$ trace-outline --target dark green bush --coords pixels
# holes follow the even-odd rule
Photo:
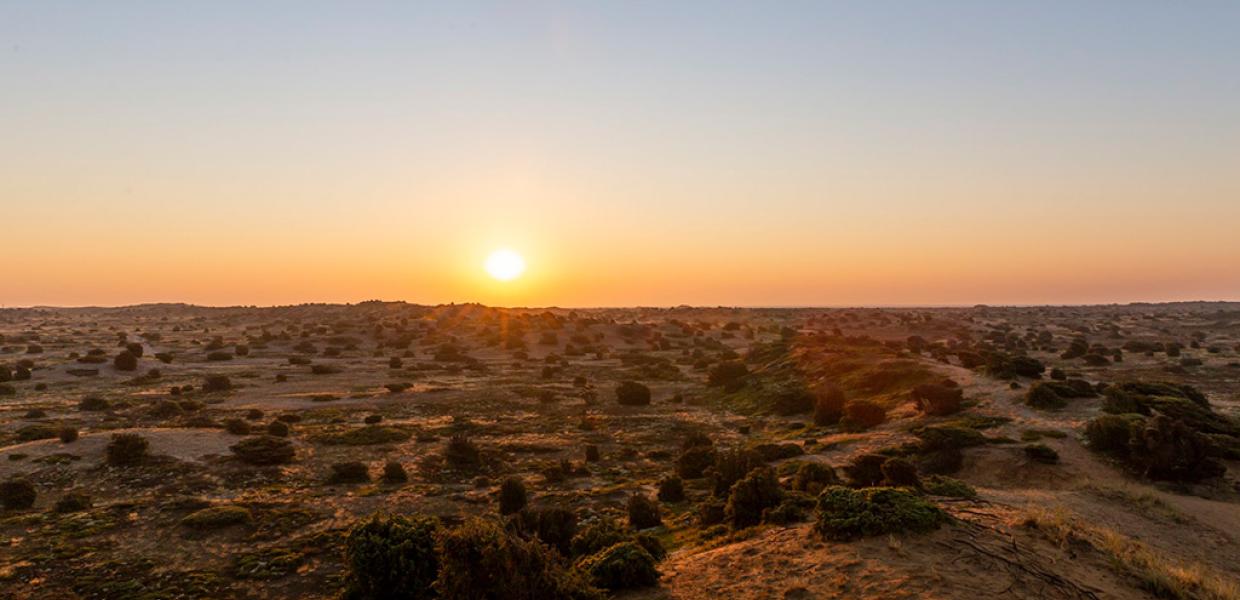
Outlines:
[[[241,506],[223,505],[204,508],[188,515],[181,520],[181,525],[199,531],[208,531],[251,522],[252,517],[249,510]]]
[[[708,385],[714,387],[723,387],[725,391],[733,392],[743,388],[750,372],[744,362],[732,360],[719,362],[712,366],[708,372]]]
[[[76,441],[79,437],[79,433],[76,427],[68,426],[61,427],[58,432],[58,436],[61,442],[67,444]]]
[[[249,435],[251,431],[251,427],[249,423],[243,419],[232,418],[225,420],[224,425],[226,431],[231,434],[236,435]]]
[[[1120,457],[1127,456],[1130,441],[1134,430],[1142,421],[1140,415],[1130,415],[1126,416],[1107,414],[1102,414],[1092,419],[1086,424],[1085,435],[1089,448],[1097,452],[1115,455]]]
[[[477,446],[463,434],[453,434],[447,442],[443,454],[446,461],[455,468],[462,469],[474,469],[481,466],[481,453]]]
[[[553,551],[542,543],[508,534],[495,523],[474,519],[453,530],[441,533],[438,544],[440,564],[439,576],[435,583],[435,590],[446,600],[492,599],[497,600],[530,600],[542,598],[570,600],[596,600],[602,597],[579,571],[565,567]]]
[[[608,547],[630,538],[631,534],[623,529],[613,520],[604,518],[584,527],[572,538],[570,546],[571,555],[575,557],[582,557],[594,554]]]
[[[941,384],[922,384],[915,387],[912,391],[912,396],[918,407],[925,415],[941,416],[953,414],[959,412],[963,399],[963,391],[957,386],[952,386]]]
[[[572,510],[557,506],[543,506],[539,507],[527,507],[511,515],[505,524],[510,531],[528,538],[535,538],[565,556],[569,556],[574,538],[577,534],[577,516]]]
[[[385,462],[382,478],[383,482],[391,484],[402,483],[408,481],[408,475],[401,463],[394,461]]]
[[[526,507],[528,500],[526,488],[523,481],[518,477],[507,477],[501,484],[498,495],[499,511],[501,515],[508,515],[519,511]]]
[[[1027,458],[1036,462],[1047,464],[1057,464],[1059,461],[1059,455],[1054,449],[1044,444],[1032,444],[1024,447],[1023,451]]]
[[[109,402],[102,398],[94,396],[87,396],[80,401],[78,406],[81,411],[102,411],[107,410],[110,406]]]
[[[685,479],[695,479],[703,477],[706,471],[714,465],[716,460],[716,452],[712,446],[691,446],[684,450],[676,462],[676,470],[678,475]]]
[[[635,494],[629,497],[626,506],[630,528],[637,530],[645,529],[662,525],[662,520],[658,503],[641,494]]]
[[[1205,437],[1181,421],[1162,415],[1156,415],[1145,422],[1144,426],[1134,430],[1130,440],[1129,459],[1136,467],[1140,468],[1145,476],[1151,479],[1175,481],[1196,481],[1221,476],[1226,470],[1222,464],[1210,457],[1212,445]]]
[[[845,430],[852,431],[863,431],[881,425],[886,419],[886,411],[876,403],[866,400],[854,400],[845,404],[843,417],[840,423]]]
[[[882,466],[890,457],[880,454],[862,454],[853,458],[851,462],[843,468],[850,484],[855,487],[870,487],[880,485],[884,479]]]
[[[94,503],[90,495],[80,491],[70,491],[60,498],[54,506],[55,513],[66,513],[77,512],[90,509]]]
[[[807,462],[800,465],[792,479],[791,486],[793,490],[805,492],[811,495],[815,496],[828,486],[838,485],[842,483],[834,469],[829,465],[817,462]]]
[[[208,375],[205,379],[201,389],[205,393],[221,392],[231,390],[232,386],[230,378],[224,375]]]
[[[364,463],[359,461],[350,461],[346,462],[336,463],[331,465],[331,473],[328,479],[328,483],[334,484],[355,483],[362,483],[369,482],[370,478],[368,466]]]
[[[268,424],[266,431],[268,435],[279,437],[288,437],[290,433],[290,428],[286,422],[278,420],[274,420]]]
[[[881,466],[881,471],[883,475],[883,484],[888,486],[907,487],[920,489],[922,485],[915,465],[904,458],[893,457],[886,460]]]
[[[295,456],[295,450],[291,442],[286,439],[273,436],[266,435],[246,438],[231,446],[230,450],[242,461],[253,465],[276,465],[291,462]]]
[[[632,381],[623,381],[615,390],[616,397],[619,404],[629,406],[637,406],[650,405],[651,397],[650,389],[645,385]]]
[[[752,470],[765,465],[762,456],[753,450],[743,449],[732,449],[717,453],[714,465],[710,474],[712,479],[714,496],[725,498],[730,492],[732,485],[744,477]]]
[[[783,497],[783,493],[773,470],[769,467],[762,467],[751,470],[747,475],[732,486],[725,508],[725,518],[735,530],[760,524],[763,511],[778,506]]]
[[[16,478],[0,482],[0,505],[9,510],[20,510],[30,508],[34,503],[37,497],[37,492],[33,484],[28,480]]]
[[[864,537],[894,533],[931,531],[948,520],[947,514],[930,502],[913,492],[901,488],[881,487],[864,488],[857,490],[837,486],[826,489],[818,498],[816,531],[830,540],[846,541]]]
[[[682,479],[675,476],[662,479],[659,483],[657,496],[660,501],[670,503],[681,502],[685,500],[685,493]]]
[[[619,543],[581,560],[577,566],[589,576],[593,584],[600,588],[613,591],[653,586],[657,584],[660,575],[656,566],[657,561],[642,545],[634,541]]]
[[[440,529],[437,519],[421,516],[397,516],[383,517],[375,516],[351,530],[345,542],[345,561],[349,570],[344,597],[353,600],[418,600],[437,597],[433,586],[440,572],[440,563],[436,543]]]
[[[136,370],[138,362],[136,356],[128,350],[124,350],[117,354],[113,361],[114,368],[121,371],[131,371]]]
[[[926,493],[934,495],[950,497],[971,499],[977,497],[977,491],[964,482],[953,478],[937,475],[931,475],[923,479],[923,486]]]
[[[120,433],[112,435],[110,443],[106,446],[106,460],[108,464],[116,466],[124,466],[136,464],[142,461],[147,457],[149,444],[145,438],[135,433]]]
[[[821,426],[829,426],[837,424],[843,416],[846,399],[842,390],[832,385],[826,385],[817,390],[814,401],[813,418],[815,424]]]

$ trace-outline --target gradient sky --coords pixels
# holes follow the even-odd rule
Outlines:
[[[1240,2],[503,2],[0,2],[0,305],[70,305],[178,301],[211,304],[274,304],[380,298],[425,303],[477,301],[501,305],[781,305],[1078,303],[1240,298]],[[487,280],[481,262],[496,247],[512,247],[530,263],[525,277],[506,285]]]

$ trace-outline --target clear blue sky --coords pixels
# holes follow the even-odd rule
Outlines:
[[[88,2],[0,2],[0,207],[9,226],[0,247],[11,261],[0,303],[108,304],[161,300],[234,303],[391,298],[569,305],[1087,302],[1240,297],[1240,2],[593,2],[559,3]],[[502,245],[525,253],[531,268],[521,283],[502,288],[479,278],[481,256]]]

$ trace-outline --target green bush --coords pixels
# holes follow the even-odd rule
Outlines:
[[[86,510],[92,507],[93,503],[90,495],[79,491],[70,491],[60,498],[54,506],[54,511],[61,514]]]
[[[660,526],[662,521],[658,503],[641,494],[635,494],[629,497],[626,505],[630,527],[637,530]]]
[[[120,433],[112,435],[110,443],[106,446],[106,462],[111,465],[118,466],[123,466],[136,464],[144,460],[148,456],[149,442],[143,437],[134,433]]]
[[[1144,476],[1153,479],[1175,481],[1196,481],[1221,476],[1227,469],[1211,457],[1213,446],[1204,436],[1183,422],[1160,414],[1150,418],[1143,426],[1134,430],[1130,441],[1129,460],[1142,471]]]
[[[137,357],[127,349],[117,354],[113,361],[114,368],[121,371],[131,371],[136,370],[138,362]]]
[[[599,600],[601,595],[580,572],[564,566],[552,550],[536,540],[527,540],[508,534],[494,522],[474,519],[453,530],[442,533],[439,537],[439,576],[434,585],[441,598],[448,600],[468,600],[477,599],[514,600],[545,598],[569,600]]]
[[[106,410],[110,407],[110,403],[106,400],[96,396],[87,396],[80,401],[78,407],[82,411],[102,411]]]
[[[949,519],[946,513],[916,493],[900,488],[874,487],[857,490],[837,486],[826,489],[818,498],[816,531],[830,540],[846,541],[864,537],[894,533],[931,531]]]
[[[934,495],[957,498],[961,498],[972,499],[977,497],[976,490],[964,482],[956,479],[939,475],[931,475],[923,479],[923,487],[926,493]]]
[[[1138,415],[1129,415],[1125,416],[1108,414],[1103,414],[1092,419],[1086,424],[1085,435],[1088,447],[1094,451],[1123,457],[1127,455],[1134,428],[1140,424],[1143,419]]]
[[[1032,444],[1024,447],[1023,451],[1026,457],[1033,461],[1045,464],[1057,464],[1059,461],[1059,454],[1052,448],[1044,444]]]
[[[714,495],[723,499],[729,494],[732,486],[754,469],[765,465],[762,456],[753,450],[741,449],[733,449],[717,453],[714,466],[711,473]]]
[[[623,381],[615,390],[616,397],[619,404],[629,406],[640,406],[649,405],[651,401],[651,393],[649,388],[642,384],[632,381]]]
[[[712,446],[691,446],[684,450],[676,462],[676,471],[679,476],[685,479],[695,479],[703,477],[708,469],[716,463],[716,451]]]
[[[661,480],[658,485],[657,497],[661,502],[672,503],[680,502],[685,500],[685,493],[682,479],[676,476],[672,476]]]
[[[16,430],[16,440],[19,442],[25,442],[46,439],[56,438],[58,434],[57,428],[49,424],[38,423],[21,427]]]
[[[583,528],[572,538],[570,546],[571,555],[575,557],[582,557],[594,554],[608,547],[630,538],[630,533],[623,530],[614,520],[603,518]]]
[[[0,482],[0,505],[9,510],[18,510],[30,508],[34,503],[37,497],[37,492],[33,484],[28,480],[16,478]]]
[[[498,495],[499,511],[501,515],[507,515],[515,513],[526,507],[528,500],[526,488],[523,481],[518,477],[507,477],[501,484]]]
[[[616,544],[584,559],[579,562],[578,568],[588,575],[595,586],[611,591],[656,586],[660,575],[656,566],[657,561],[642,545],[634,541],[629,541]]]
[[[725,508],[725,518],[735,530],[760,524],[763,511],[778,506],[783,497],[783,493],[780,487],[774,471],[769,467],[762,467],[753,470],[732,486]]]
[[[290,429],[287,423],[279,420],[273,420],[266,428],[267,435],[278,437],[288,437],[290,433]]]
[[[853,400],[844,405],[844,415],[840,422],[844,429],[850,431],[864,431],[881,425],[886,419],[886,411],[876,403],[866,400]]]
[[[240,506],[225,505],[227,506],[216,506],[202,509],[188,515],[181,520],[181,525],[197,531],[208,531],[251,522],[251,514],[249,510]]]
[[[842,484],[835,470],[829,465],[817,462],[807,462],[800,465],[792,479],[791,486],[793,490],[805,492],[816,497],[825,487]]]
[[[870,487],[880,485],[884,479],[882,466],[890,457],[880,454],[862,454],[853,458],[851,462],[843,468],[845,473],[849,480],[849,484],[855,487]]]
[[[573,511],[559,506],[548,506],[544,507],[527,507],[511,515],[506,522],[507,529],[528,538],[534,538],[555,549],[565,556],[569,556],[572,542],[577,534],[577,517]]]
[[[295,456],[295,450],[292,444],[286,439],[273,436],[265,435],[246,438],[231,446],[230,450],[242,461],[253,465],[276,465],[291,462]]]
[[[331,465],[331,473],[327,481],[331,484],[360,483],[370,482],[369,470],[367,464],[359,461],[349,461],[347,462],[336,463]]]
[[[957,449],[981,445],[987,443],[986,437],[976,429],[966,427],[948,426],[929,426],[920,428],[912,432],[920,439],[920,452],[929,452],[947,449]]]
[[[435,544],[440,531],[437,519],[421,516],[407,517],[403,516],[375,517],[354,527],[345,541],[345,561],[349,570],[346,582],[345,598],[355,600],[416,600],[436,598],[433,586],[440,572],[440,562]]]
[[[714,387],[723,387],[726,392],[733,392],[743,388],[750,371],[742,361],[732,361],[722,361],[712,366],[708,372],[708,385]]]
[[[463,434],[454,434],[449,438],[443,453],[445,460],[454,467],[460,469],[473,469],[481,466],[481,453],[478,447]]]
[[[202,392],[207,393],[220,392],[229,391],[232,387],[230,378],[224,375],[207,375],[202,386]]]
[[[884,485],[920,489],[922,485],[915,465],[904,458],[892,457],[883,462],[881,469]]]
[[[814,400],[813,419],[815,424],[819,426],[829,426],[837,424],[843,416],[846,399],[842,390],[832,385],[827,385],[817,390]]]
[[[382,478],[383,482],[390,484],[402,483],[408,481],[408,475],[401,463],[394,461],[385,462]]]
[[[959,412],[963,399],[963,391],[956,385],[937,384],[936,383],[917,385],[912,391],[912,397],[920,410],[926,415],[941,416],[953,414]]]
[[[249,435],[251,431],[251,427],[249,423],[243,419],[231,418],[224,421],[224,427],[227,432],[234,435]]]
[[[322,435],[315,437],[315,441],[330,445],[345,445],[356,446],[394,443],[407,440],[412,436],[409,432],[399,428],[379,425],[367,425],[338,433]]]
[[[1050,382],[1036,382],[1027,391],[1025,397],[1025,404],[1031,407],[1046,410],[1054,410],[1063,408],[1067,406],[1067,400],[1056,392]]]

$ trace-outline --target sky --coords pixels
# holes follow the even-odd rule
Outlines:
[[[778,306],[1021,304],[1240,299],[1240,2],[1055,1],[815,2],[77,2],[0,0],[0,306],[184,302],[218,305],[395,300],[525,306],[727,305]],[[508,283],[490,279],[481,265],[497,248],[511,248],[527,260],[526,274]]]

